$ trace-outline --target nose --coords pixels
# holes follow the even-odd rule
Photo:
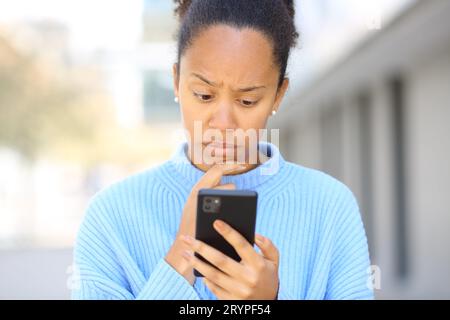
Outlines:
[[[232,104],[228,103],[221,103],[217,105],[212,114],[209,123],[209,128],[217,129],[223,131],[230,129],[237,129],[237,125],[234,113]]]

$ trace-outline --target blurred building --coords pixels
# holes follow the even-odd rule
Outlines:
[[[177,25],[173,13],[173,2],[165,0],[143,0],[141,9],[126,13],[130,16],[133,15],[133,20],[139,21],[139,28],[133,28],[135,43],[119,50],[106,50],[98,54],[99,63],[103,65],[107,75],[108,87],[116,107],[116,118],[122,126],[128,128],[144,125],[154,128],[162,124],[171,126],[179,122],[179,112],[177,106],[174,102],[172,74],[172,65],[175,61],[176,49],[174,38]]]
[[[271,127],[280,128],[280,148],[290,161],[325,171],[346,183],[354,192],[358,199],[368,235],[372,264],[379,266],[381,273],[381,289],[376,292],[378,298],[450,298],[450,234],[447,229],[450,225],[450,147],[449,141],[450,132],[450,1],[432,0],[416,2],[391,23],[375,33],[306,88],[291,93],[282,110],[272,122]]]
[[[172,124],[179,123],[179,111],[178,106],[174,101],[172,70],[172,66],[176,59],[176,48],[175,37],[177,26],[177,22],[173,15],[173,2],[164,0],[145,0],[143,10],[143,31],[142,42],[139,57],[142,80],[142,97],[143,119],[145,123],[152,125],[159,123],[165,123]]]

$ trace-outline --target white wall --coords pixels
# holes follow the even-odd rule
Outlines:
[[[413,236],[411,240],[414,251],[412,255],[415,281],[414,286],[416,290],[429,292],[438,297],[444,295],[450,296],[450,251],[449,247],[450,241],[450,140],[450,45],[447,53],[435,55],[411,72],[409,79],[410,85],[409,125],[408,130],[409,143],[407,148],[409,161],[411,232]]]

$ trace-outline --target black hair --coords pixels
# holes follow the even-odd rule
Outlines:
[[[239,29],[244,28],[251,28],[263,32],[272,42],[275,61],[279,68],[279,80],[278,87],[280,87],[285,77],[288,60],[291,48],[295,47],[299,35],[296,29],[294,21],[295,11],[294,4],[294,0],[173,0],[176,4],[175,13],[181,23],[176,36],[178,45],[177,61],[179,65],[181,57],[192,43],[194,39],[201,32],[213,25],[223,24],[232,26]]]

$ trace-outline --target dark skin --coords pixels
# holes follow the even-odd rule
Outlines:
[[[203,130],[214,129],[224,132],[228,129],[264,129],[273,111],[277,111],[288,87],[289,81],[286,77],[279,87],[279,68],[275,63],[271,41],[260,32],[252,29],[238,29],[224,25],[216,25],[208,28],[197,36],[181,58],[180,65],[175,64],[173,68],[174,90],[180,102],[184,127],[194,138],[194,121],[201,121]],[[227,189],[235,189],[234,185],[220,185],[221,175],[243,173],[254,168],[259,164],[243,163],[245,164],[195,163],[194,165],[206,173],[194,187],[186,202],[177,236],[166,257],[166,261],[192,284],[194,281],[193,268],[197,269],[205,276],[204,280],[209,289],[220,299],[276,299],[279,282],[278,275],[279,252],[270,239],[258,234],[255,237],[255,243],[262,250],[259,254],[238,232],[222,221],[217,220],[214,224],[215,229],[236,249],[243,261],[237,262],[199,240],[194,239],[196,201],[198,190],[204,188]],[[212,268],[192,255],[196,251],[219,269]],[[188,140],[189,156],[192,161],[192,141]],[[229,159],[228,154],[224,152],[214,156]]]

